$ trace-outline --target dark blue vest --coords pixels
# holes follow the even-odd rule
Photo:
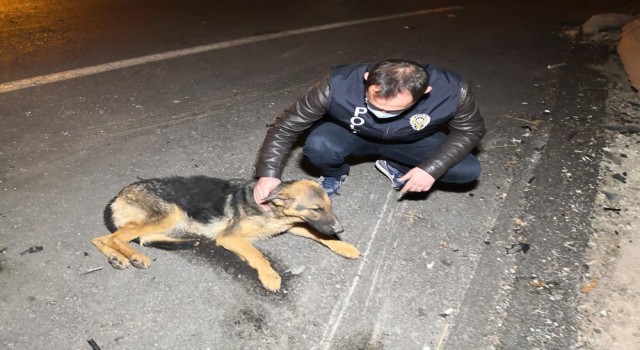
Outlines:
[[[344,65],[333,67],[330,76],[330,95],[326,115],[336,123],[350,129],[353,133],[373,139],[396,141],[414,141],[430,135],[439,130],[441,126],[454,116],[459,101],[462,77],[453,72],[427,65],[423,66],[429,74],[429,84],[432,88],[431,92],[424,96],[410,108],[397,117],[388,119],[378,119],[366,109],[365,98],[365,87],[364,74],[371,65]]]

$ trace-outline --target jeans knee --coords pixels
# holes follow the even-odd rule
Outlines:
[[[462,176],[463,183],[468,183],[476,180],[480,177],[481,173],[481,167],[479,163],[478,163],[473,166],[467,168],[465,172],[464,176]]]
[[[313,163],[317,165],[320,164],[331,164],[342,161],[343,159],[339,149],[337,149],[335,144],[324,138],[320,137],[308,137],[303,148],[303,154]]]
[[[480,177],[481,171],[481,167],[479,161],[473,162],[467,162],[464,164],[459,164],[450,169],[440,180],[443,182],[459,184],[463,184],[472,182],[476,180]]]

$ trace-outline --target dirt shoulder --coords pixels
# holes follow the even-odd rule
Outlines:
[[[607,130],[608,137],[607,146],[603,151],[605,155],[600,168],[599,194],[594,209],[592,236],[585,257],[585,262],[589,268],[581,287],[582,299],[578,309],[580,320],[578,348],[591,349],[637,349],[640,342],[640,140],[640,99],[630,86],[619,61],[613,59],[600,69],[612,80],[607,101],[607,125],[602,126]]]

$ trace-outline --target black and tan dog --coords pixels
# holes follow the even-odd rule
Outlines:
[[[291,233],[318,241],[343,257],[355,259],[361,255],[354,246],[340,240],[335,236],[344,230],[331,208],[331,202],[324,190],[315,182],[308,180],[283,183],[274,190],[267,200],[272,210],[264,213],[253,201],[253,187],[256,181],[226,180],[202,176],[142,180],[125,187],[105,209],[105,222],[113,233],[93,239],[92,243],[107,257],[111,265],[117,269],[127,268],[130,263],[138,268],[150,267],[151,260],[143,254],[131,248],[128,243],[138,238],[140,245],[164,248],[193,246],[199,243],[192,235],[215,238],[216,244],[235,253],[257,271],[262,285],[272,291],[278,291],[282,279],[265,258],[250,242],[255,239],[264,239],[287,231]]]

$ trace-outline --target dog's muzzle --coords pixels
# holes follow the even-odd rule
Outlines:
[[[313,228],[319,232],[326,235],[330,235],[334,236],[345,231],[341,223],[337,219],[330,222],[312,221],[310,220],[306,222]]]
[[[341,224],[340,222],[336,221],[334,225],[332,227],[333,234],[336,235],[340,233],[344,232],[344,228]]]

